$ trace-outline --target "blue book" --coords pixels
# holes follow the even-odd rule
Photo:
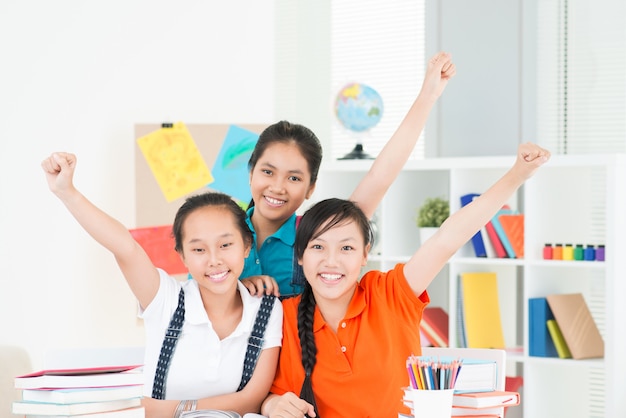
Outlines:
[[[499,216],[503,214],[515,214],[514,210],[508,209],[500,209],[492,219],[491,222],[509,258],[517,258],[516,254],[499,220]]]
[[[530,298],[528,302],[529,314],[529,355],[539,357],[558,357],[558,353],[549,331],[547,324],[547,320],[553,320],[554,316],[545,297]]]
[[[476,257],[487,257],[487,253],[482,236],[480,229],[471,239],[472,244]],[[470,203],[471,203],[474,198],[479,196],[480,194],[472,193],[460,196],[461,206],[465,206]]]

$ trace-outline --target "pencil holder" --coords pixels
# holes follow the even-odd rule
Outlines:
[[[411,410],[412,416],[416,418],[450,418],[452,413],[452,406],[454,389],[430,390],[426,390],[409,388],[405,388],[404,402]]]

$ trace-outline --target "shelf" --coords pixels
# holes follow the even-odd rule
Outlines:
[[[522,357],[515,360],[520,361],[528,364],[532,363],[541,365],[542,364],[550,364],[564,366],[575,366],[584,367],[603,368],[605,367],[605,363],[604,359],[583,359],[579,360],[569,359],[564,359],[552,357],[544,357],[524,356],[520,356]]]
[[[590,269],[598,269],[602,270],[606,268],[606,262],[590,261],[586,261],[544,260],[527,260],[527,265],[535,267],[553,267],[557,268],[561,267],[566,268],[572,267]]]
[[[524,259],[496,258],[467,257],[453,257],[449,262],[449,264],[455,264],[478,265],[496,265],[511,266],[520,266],[524,264]]]

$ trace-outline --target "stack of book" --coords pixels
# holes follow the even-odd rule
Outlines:
[[[12,413],[32,418],[145,418],[144,408],[140,405],[143,392],[143,376],[137,364],[128,366],[45,370],[14,378],[14,387],[22,391],[22,400],[14,402],[12,406]]]
[[[483,418],[492,417],[502,418],[503,408],[520,405],[520,396],[518,392],[511,390],[499,390],[497,383],[497,377],[499,372],[496,360],[486,359],[460,358],[426,355],[428,356],[410,356],[406,363],[410,386],[404,389],[403,404],[411,409],[411,415],[399,414],[400,418],[415,416],[421,417],[425,412],[418,407],[417,411],[413,409],[414,392],[442,391],[440,389],[453,389],[450,409],[446,416],[461,417]]]
[[[472,237],[471,241],[476,257],[501,258],[524,258],[524,215],[511,209],[508,205],[504,205],[492,218],[487,224]],[[477,193],[470,193],[460,197],[462,207],[473,201],[472,200],[481,195]]]

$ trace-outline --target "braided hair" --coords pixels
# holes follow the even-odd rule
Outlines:
[[[312,386],[311,376],[316,363],[316,359],[317,349],[313,332],[313,324],[316,302],[310,285],[307,280],[298,308],[298,334],[300,339],[302,363],[305,373],[305,377],[299,397],[314,406],[316,415],[319,418],[318,410]]]

